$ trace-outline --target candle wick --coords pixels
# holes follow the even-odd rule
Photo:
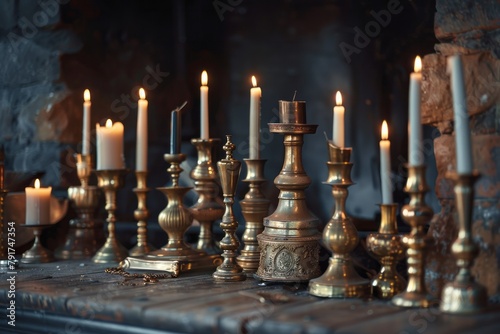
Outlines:
[[[296,97],[297,90],[295,90],[292,100],[293,101],[295,101],[295,97]]]
[[[327,135],[326,131],[324,131],[324,135],[327,142],[329,142],[330,141]]]
[[[188,101],[185,101],[182,105],[176,108],[175,110],[178,111],[182,110],[187,104]]]

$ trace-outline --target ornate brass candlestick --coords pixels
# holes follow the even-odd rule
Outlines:
[[[242,201],[240,202],[243,215],[246,221],[244,233],[242,239],[245,247],[241,250],[241,254],[237,259],[239,265],[248,273],[254,273],[259,267],[260,254],[257,236],[264,230],[263,220],[268,214],[270,200],[266,199],[261,190],[261,186],[266,180],[264,177],[264,165],[267,160],[261,159],[244,159],[247,166],[247,177],[243,182],[249,183],[249,190]]]
[[[270,132],[284,134],[284,141],[285,153],[283,166],[279,175],[275,178],[274,183],[280,191],[278,205],[274,213],[264,219],[264,230],[258,237],[261,253],[259,267],[255,275],[259,279],[266,281],[283,282],[304,282],[319,275],[319,240],[321,236],[318,230],[320,221],[307,208],[304,191],[311,182],[304,170],[302,162],[303,135],[315,133],[317,125],[305,124],[305,102],[299,101],[280,101],[280,123],[269,123]]]
[[[429,241],[424,231],[424,227],[433,218],[433,211],[425,202],[425,194],[428,190],[425,177],[425,165],[419,166],[408,166],[408,177],[405,190],[410,196],[410,203],[402,207],[402,215],[404,219],[411,227],[411,232],[403,237],[403,242],[407,248],[407,252],[408,274],[409,280],[405,291],[393,297],[392,301],[395,305],[403,307],[429,307],[434,305],[437,301],[430,295],[427,292],[424,279],[425,273],[425,254]]]
[[[32,264],[33,263],[46,263],[54,261],[54,257],[53,252],[46,248],[42,245],[40,239],[43,229],[47,227],[51,226],[51,224],[42,225],[38,224],[29,224],[29,221],[28,224],[22,226],[33,229],[33,233],[35,237],[33,245],[30,249],[23,253],[21,260],[22,263]]]
[[[95,224],[94,214],[97,207],[100,196],[100,191],[98,187],[87,185],[92,169],[91,155],[76,154],[76,160],[77,174],[82,185],[68,188],[68,196],[76,211],[78,216],[76,219],[72,219],[69,224],[69,228],[65,243],[61,248],[56,251],[56,257],[63,259],[79,259],[90,258],[96,253],[98,246],[96,241]]]
[[[479,173],[461,175],[454,173],[448,173],[448,178],[452,179],[455,183],[454,188],[459,227],[459,231],[458,236],[452,246],[452,252],[456,258],[459,271],[453,282],[446,284],[443,290],[440,306],[441,311],[448,313],[460,313],[465,314],[478,312],[484,309],[487,305],[487,293],[485,287],[476,282],[471,272],[471,268],[479,250],[472,238],[472,217],[474,193],[474,184],[479,177]]]
[[[242,281],[247,278],[241,266],[239,266],[236,260],[239,243],[238,238],[235,233],[238,225],[233,213],[234,196],[241,168],[241,162],[233,158],[232,153],[236,147],[231,141],[231,135],[226,135],[227,141],[223,147],[226,152],[226,157],[217,163],[224,197],[225,211],[220,224],[225,233],[224,238],[220,241],[220,246],[223,251],[223,262],[216,270],[213,274],[213,278],[217,281],[231,282],[236,281]]]
[[[335,210],[332,217],[323,230],[323,244],[333,253],[329,260],[329,266],[323,275],[310,281],[309,286],[309,293],[316,296],[325,297],[349,298],[352,297],[365,297],[371,295],[371,286],[369,280],[363,278],[356,272],[351,259],[350,254],[355,248],[359,241],[358,233],[355,226],[345,212],[345,204],[348,194],[348,187],[352,185],[351,174],[353,163],[349,162],[351,150],[350,148],[339,148],[329,144],[329,151],[334,153],[329,155],[331,161],[327,162],[328,170],[328,180],[323,183],[332,186],[332,192],[335,202]]]
[[[192,139],[191,142],[196,148],[198,153],[198,159],[196,167],[191,171],[190,176],[194,181],[195,185],[195,190],[199,196],[197,202],[190,209],[192,215],[200,224],[200,229],[198,242],[196,248],[210,254],[220,254],[221,250],[216,245],[213,239],[212,230],[212,225],[214,221],[220,219],[224,212],[224,208],[219,202],[217,197],[219,190],[217,183],[217,172],[212,161],[212,153],[214,144],[218,142],[218,139]]]
[[[183,154],[165,154],[164,159],[171,164],[167,170],[171,176],[172,182],[172,186],[168,187],[158,188],[167,198],[167,205],[163,211],[159,214],[158,221],[163,230],[168,234],[168,243],[160,249],[139,257],[128,257],[123,264],[123,268],[146,270],[153,270],[168,271],[177,275],[181,272],[202,269],[212,269],[222,262],[219,255],[209,255],[202,251],[193,249],[184,242],[184,235],[186,231],[192,223],[192,216],[190,212],[183,204],[184,195],[192,188],[188,187],[180,187],[178,181],[180,174],[183,170],[180,165],[187,157]]]
[[[137,226],[138,227],[137,234],[137,244],[128,252],[132,256],[137,256],[144,255],[150,252],[155,249],[155,248],[148,243],[147,236],[147,220],[149,216],[149,212],[146,205],[147,195],[150,189],[147,186],[147,171],[136,171],[137,187],[132,190],[135,192],[138,200],[138,206],[134,213],[134,218],[138,221]]]
[[[398,235],[396,218],[397,204],[381,204],[381,221],[378,233],[373,233],[369,234],[366,241],[368,249],[381,263],[381,268],[378,274],[373,278],[371,282],[373,290],[373,294],[377,297],[385,299],[392,297],[405,289],[406,282],[402,276],[397,273],[396,266],[398,262],[404,257],[405,250],[400,235]]]
[[[114,263],[122,261],[127,256],[128,252],[123,245],[120,244],[115,235],[115,226],[116,218],[115,214],[116,206],[116,195],[117,189],[123,185],[123,179],[128,170],[122,169],[115,170],[96,170],[96,174],[98,179],[98,186],[105,192],[106,204],[105,209],[109,212],[106,220],[108,223],[108,236],[104,245],[91,260],[96,263]]]

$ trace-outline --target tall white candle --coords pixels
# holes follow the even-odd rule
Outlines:
[[[471,174],[473,168],[471,139],[469,127],[469,118],[466,106],[466,94],[464,84],[463,68],[461,59],[462,58],[458,55],[448,57],[448,70],[451,76],[451,87],[453,99],[455,136],[456,146],[456,155],[457,173],[462,174]]]
[[[138,101],[138,116],[137,120],[136,143],[136,171],[147,171],[148,138],[148,103],[144,89],[140,87],[139,94],[140,98]]]
[[[260,159],[260,148],[259,144],[260,134],[260,114],[261,108],[260,104],[261,100],[261,88],[257,86],[257,82],[255,76],[252,76],[252,84],[253,86],[250,91],[250,118],[249,122],[250,126],[249,131],[249,159]]]
[[[29,225],[39,225],[50,224],[50,198],[52,187],[41,188],[39,179],[35,179],[34,187],[25,187],[26,199],[26,216],[25,223]]]
[[[422,136],[421,113],[420,105],[421,101],[420,93],[421,91],[421,83],[422,77],[421,70],[422,66],[421,59],[418,55],[415,60],[414,71],[410,76],[409,112],[409,164],[412,166],[424,165],[424,158],[422,148]]]
[[[208,95],[208,76],[206,71],[203,71],[201,76],[200,99],[200,114],[201,112],[200,119],[200,139],[209,139],[209,118]]]
[[[82,150],[82,155],[88,155],[90,152],[90,126],[91,104],[91,97],[90,92],[87,88],[84,92],[83,116]]]
[[[121,169],[125,168],[123,152],[123,138],[124,128],[122,123],[118,122],[113,124],[109,118],[103,128],[98,124],[96,125],[97,149],[97,170],[108,170]]]
[[[344,119],[345,109],[342,105],[342,95],[338,90],[335,98],[336,102],[336,106],[334,107],[333,120],[333,134],[332,139],[335,146],[343,148],[345,144],[344,143]]]
[[[391,176],[390,153],[390,142],[388,139],[388,126],[386,121],[384,119],[381,130],[380,153],[380,176],[381,180],[382,200],[382,204],[391,204],[393,201],[392,187]]]

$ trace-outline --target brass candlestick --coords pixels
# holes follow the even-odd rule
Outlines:
[[[474,194],[474,184],[480,176],[478,172],[471,174],[464,174],[448,173],[447,177],[453,180],[455,184],[454,188],[459,228],[458,236],[452,246],[452,252],[457,260],[457,264],[459,271],[453,282],[446,284],[443,290],[440,306],[441,311],[448,313],[466,314],[478,312],[487,307],[487,293],[485,287],[475,281],[474,277],[471,272],[471,268],[479,250],[472,238],[472,217]]]
[[[33,229],[33,233],[35,237],[33,245],[30,249],[23,253],[21,260],[22,263],[30,264],[37,263],[46,263],[54,261],[54,257],[53,252],[43,246],[40,239],[43,229],[47,227],[51,226],[51,224],[42,224],[44,225],[36,224],[29,224],[29,221],[28,224],[22,226],[28,228]]]
[[[159,214],[158,219],[159,224],[164,231],[168,234],[168,243],[160,249],[141,256],[133,256],[126,259],[123,264],[123,268],[132,269],[169,271],[177,275],[181,272],[202,269],[212,269],[222,262],[219,255],[209,255],[202,251],[193,249],[184,242],[184,235],[186,231],[192,223],[192,216],[189,210],[184,206],[183,201],[184,196],[192,188],[188,187],[180,187],[178,180],[180,175],[183,170],[180,165],[187,157],[183,154],[165,154],[164,158],[170,165],[167,170],[171,176],[173,186],[158,188],[167,198],[167,205],[163,211]]]
[[[397,272],[396,267],[397,263],[404,257],[405,250],[400,235],[398,235],[396,216],[398,204],[380,204],[381,214],[381,221],[378,233],[373,233],[369,234],[366,240],[368,250],[381,262],[381,268],[378,274],[373,278],[371,282],[373,290],[373,294],[377,297],[385,299],[391,298],[398,293],[404,290],[406,286],[406,280]]]
[[[68,196],[76,211],[78,216],[76,219],[72,219],[69,224],[69,228],[64,245],[56,251],[56,257],[63,259],[79,259],[90,258],[96,253],[98,246],[96,239],[94,215],[100,198],[100,191],[98,187],[88,185],[88,181],[92,170],[92,161],[90,155],[76,154],[76,164],[77,174],[82,185],[68,188]]]
[[[263,220],[268,214],[270,201],[266,199],[261,190],[261,186],[266,180],[264,177],[264,167],[266,160],[262,159],[244,159],[247,166],[247,177],[243,182],[249,183],[249,190],[242,201],[240,202],[243,215],[246,221],[245,226],[245,230],[242,239],[244,246],[241,251],[241,255],[237,258],[238,264],[248,273],[254,273],[259,267],[260,254],[257,235],[261,234],[264,228],[263,224]]]
[[[424,231],[424,227],[433,218],[433,211],[425,202],[425,194],[428,190],[425,177],[425,165],[418,166],[408,166],[408,177],[405,190],[410,196],[410,203],[402,207],[402,215],[404,219],[411,227],[411,232],[403,237],[403,242],[407,248],[408,276],[409,280],[405,291],[393,297],[392,301],[395,305],[403,307],[422,307],[426,308],[436,304],[436,300],[430,295],[427,292],[424,279],[425,273],[425,254],[429,241]]]
[[[352,185],[351,174],[353,163],[349,162],[351,152],[351,148],[338,148],[329,144],[329,151],[334,153],[329,155],[331,161],[327,162],[328,170],[328,180],[323,183],[332,186],[332,192],[335,203],[335,210],[332,217],[323,230],[323,245],[333,253],[329,260],[329,266],[323,275],[310,281],[308,289],[310,294],[317,296],[324,297],[350,298],[351,297],[365,297],[371,295],[371,288],[370,281],[360,276],[356,271],[351,259],[350,254],[355,248],[359,241],[358,233],[355,226],[345,212],[345,205],[348,194],[348,187]]]
[[[115,214],[116,206],[116,195],[117,189],[123,185],[124,180],[127,170],[123,169],[118,169],[116,170],[96,170],[96,174],[98,179],[98,185],[105,193],[106,204],[105,209],[107,210],[108,214],[106,221],[108,222],[108,236],[104,245],[91,260],[96,263],[114,263],[122,261],[127,256],[128,252],[123,245],[120,244],[115,235],[115,226],[116,218]]]
[[[285,155],[282,169],[279,175],[275,178],[274,183],[280,191],[278,205],[274,213],[264,219],[264,230],[258,237],[261,255],[258,269],[255,275],[259,280],[278,282],[304,282],[320,275],[319,262],[319,240],[321,236],[318,230],[320,221],[307,208],[304,191],[311,182],[304,170],[302,162],[303,135],[315,133],[317,125],[305,124],[305,101],[280,101],[280,123],[269,123],[271,133],[279,133],[284,135],[284,141]]]
[[[148,243],[147,230],[147,220],[149,216],[149,211],[148,211],[146,202],[147,198],[147,194],[150,190],[147,186],[147,171],[136,171],[137,187],[133,189],[133,190],[137,197],[138,203],[137,209],[134,212],[134,218],[138,221],[137,226],[137,244],[128,252],[132,256],[137,256],[144,255],[150,252],[155,249],[155,248]]]
[[[218,196],[219,189],[217,183],[218,176],[212,160],[213,145],[219,141],[218,139],[192,139],[191,142],[196,148],[198,153],[198,159],[196,167],[191,171],[190,176],[194,181],[195,186],[195,190],[199,196],[197,202],[190,209],[191,214],[200,224],[199,238],[197,243],[196,248],[210,254],[220,254],[221,250],[216,245],[213,239],[212,226],[213,222],[221,218],[224,212],[224,208],[220,203]]]
[[[223,251],[222,255],[224,259],[222,264],[218,266],[216,270],[213,274],[213,278],[217,281],[229,282],[246,280],[246,276],[242,267],[238,264],[236,260],[239,243],[238,238],[235,233],[238,225],[233,213],[234,196],[241,168],[241,162],[233,158],[232,153],[236,147],[231,141],[231,135],[226,135],[227,141],[223,147],[226,152],[226,157],[217,163],[224,197],[225,211],[220,225],[225,233],[224,238],[220,241],[220,246]]]

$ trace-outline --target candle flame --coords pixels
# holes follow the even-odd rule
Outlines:
[[[381,131],[381,139],[384,140],[388,140],[388,126],[386,121],[384,120],[382,124]]]
[[[40,180],[37,178],[34,183],[34,188],[39,189],[40,187]]]
[[[337,106],[341,106],[342,104],[342,96],[340,92],[341,91],[337,91],[336,96],[336,104]]]
[[[141,89],[140,87],[139,92],[140,99],[144,100],[145,98],[146,100],[146,96],[145,91],[142,87]]]
[[[414,68],[414,72],[421,72],[422,66],[422,62],[420,56],[417,56],[415,59]]]
[[[90,101],[91,98],[89,89],[85,89],[84,94],[84,101]]]
[[[105,126],[107,127],[105,128],[112,128],[113,124],[111,120],[112,119],[108,119],[106,122]]]
[[[256,87],[257,85],[257,81],[255,77],[256,76],[252,76],[251,80],[252,82],[253,87]]]
[[[201,83],[204,87],[205,86],[208,84],[208,76],[207,71],[204,70],[201,75]]]

